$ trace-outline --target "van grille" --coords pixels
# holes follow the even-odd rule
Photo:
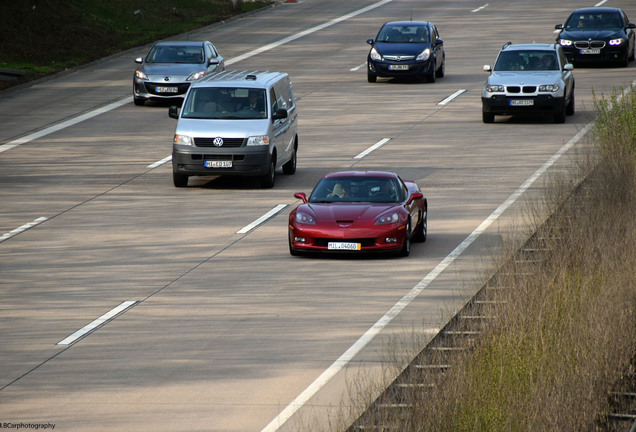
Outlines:
[[[223,144],[220,146],[214,144],[216,137],[212,138],[205,137],[195,137],[194,140],[195,146],[199,147],[242,147],[245,139],[243,138],[222,138]]]

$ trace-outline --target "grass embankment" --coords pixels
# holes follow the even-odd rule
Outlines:
[[[23,71],[26,75],[17,81],[0,81],[0,90],[24,82],[80,65],[138,46],[160,39],[179,34],[233,17],[238,14],[270,5],[272,1],[239,2],[235,9],[232,0],[137,0],[133,2],[126,0],[54,0],[50,1],[5,1],[2,6],[2,24],[0,30],[0,68]]]

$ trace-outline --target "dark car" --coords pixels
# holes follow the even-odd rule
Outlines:
[[[627,66],[629,61],[634,60],[635,52],[635,33],[636,25],[630,22],[624,11],[617,8],[593,7],[577,9],[572,12],[564,24],[555,25],[555,29],[560,30],[556,40],[563,47],[564,51],[570,62],[574,64],[585,63],[616,63],[623,66]]]
[[[212,43],[208,41],[165,41],[154,44],[145,58],[140,57],[135,59],[135,62],[142,65],[135,71],[133,78],[133,98],[135,105],[142,105],[148,100],[168,100],[178,98],[183,99],[191,84],[210,72],[223,71],[225,67],[223,58]]]
[[[411,240],[425,242],[427,235],[427,201],[417,184],[412,181],[404,181],[396,173],[384,172],[350,171],[328,174],[319,181],[308,198],[303,192],[295,193],[295,197],[301,199],[303,203],[290,212],[288,237],[290,253],[296,255],[305,252],[348,252],[353,253],[376,252],[392,252],[404,256],[409,255]]]
[[[377,77],[408,77],[423,78],[430,82],[434,82],[436,77],[441,78],[445,73],[445,55],[443,42],[435,25],[429,22],[411,21],[401,21],[397,22],[387,22],[380,29],[375,39],[370,39],[366,42],[372,46],[368,55],[367,64],[368,82],[376,82]]]

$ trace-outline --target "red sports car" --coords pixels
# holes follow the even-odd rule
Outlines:
[[[291,255],[297,255],[303,252],[354,252],[393,251],[402,256],[409,256],[411,240],[425,242],[427,234],[427,201],[417,184],[412,181],[404,181],[398,175],[389,172],[349,171],[328,174],[318,182],[308,199],[303,192],[295,193],[295,197],[304,201],[289,214],[289,247]]]

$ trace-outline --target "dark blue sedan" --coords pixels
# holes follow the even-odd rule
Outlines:
[[[442,40],[435,25],[429,22],[415,21],[401,21],[397,22],[387,22],[382,26],[375,39],[370,39],[366,42],[372,46],[368,55],[367,64],[368,82],[376,82],[377,77],[411,77],[425,79],[429,82],[434,82],[436,78],[442,78],[445,73],[445,54]]]

